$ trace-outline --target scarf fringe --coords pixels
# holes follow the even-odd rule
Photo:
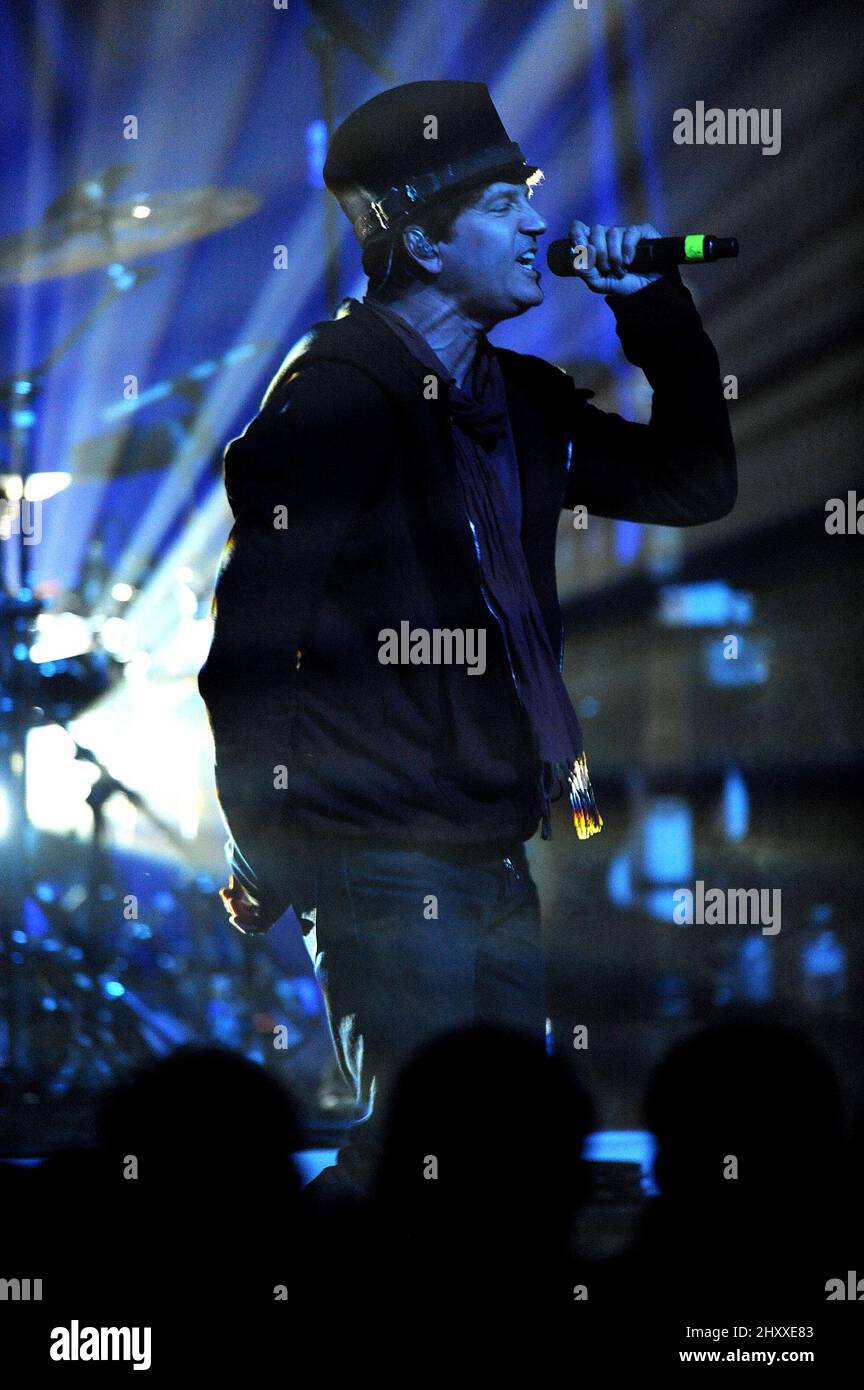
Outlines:
[[[568,776],[574,825],[579,838],[584,840],[601,831],[603,820],[598,809],[588,771],[584,750],[574,761],[573,767]]]
[[[574,824],[578,838],[584,840],[601,831],[604,822],[598,809],[588,771],[584,750],[574,761],[572,768],[562,763],[556,764],[555,768],[545,767],[541,770],[539,782],[542,801],[542,825],[541,838],[547,840],[551,838],[551,817],[550,802],[553,783],[557,780],[556,771],[560,768],[567,777]]]

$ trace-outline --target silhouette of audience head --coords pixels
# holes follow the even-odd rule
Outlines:
[[[818,1048],[803,1034],[782,1024],[743,1017],[714,1025],[672,1048],[655,1072],[645,1097],[645,1120],[659,1142],[654,1173],[663,1196],[673,1202],[726,1216],[737,1210],[766,1218],[826,1182],[837,1161],[842,1129],[842,1100],[833,1070]]]
[[[539,1284],[551,1268],[567,1258],[574,1211],[584,1201],[588,1176],[580,1155],[593,1118],[589,1100],[572,1079],[562,1059],[548,1056],[541,1042],[492,1025],[462,1029],[436,1039],[413,1058],[397,1080],[388,1110],[382,1157],[372,1190],[380,1230],[399,1245],[401,1258],[429,1270],[443,1261],[448,1289],[467,1279],[476,1295],[491,1267],[499,1282]]]
[[[302,1146],[301,1132],[292,1098],[261,1066],[224,1048],[182,1047],[125,1082],[106,1100],[101,1117],[101,1146],[111,1188],[122,1191],[166,1225],[178,1220],[188,1240],[202,1240],[211,1245],[266,1238],[266,1232],[294,1202],[302,1186],[291,1155]]]

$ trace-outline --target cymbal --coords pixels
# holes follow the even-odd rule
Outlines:
[[[174,395],[195,401],[199,398],[203,390],[202,383],[219,371],[245,361],[276,346],[275,340],[259,340],[237,345],[218,356],[204,360],[170,378],[163,380],[143,389],[135,398],[114,401],[101,412],[101,418],[107,423],[133,414],[150,404]]]
[[[0,237],[0,284],[26,284],[104,267],[114,262],[123,263],[164,251],[221,230],[254,213],[261,204],[260,195],[248,191],[203,187],[184,191],[138,195],[109,203],[103,197],[108,181],[97,179],[83,181],[53,203],[43,222],[21,232]]]

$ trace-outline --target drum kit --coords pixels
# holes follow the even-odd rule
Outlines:
[[[214,884],[188,870],[180,885],[154,894],[147,924],[131,919],[106,931],[103,907],[120,896],[105,846],[102,808],[109,795],[125,797],[172,841],[172,828],[159,822],[139,793],[115,780],[90,750],[74,743],[76,757],[95,766],[97,777],[87,799],[94,821],[85,882],[58,887],[63,872],[49,863],[54,846],[38,846],[36,826],[28,823],[26,803],[27,734],[42,723],[66,725],[109,688],[123,670],[104,648],[38,665],[30,658],[43,601],[30,587],[28,505],[36,508],[62,487],[171,467],[182,491],[185,460],[208,442],[197,420],[190,439],[178,423],[130,426],[128,418],[155,399],[201,400],[202,379],[272,347],[273,343],[247,343],[103,410],[103,422],[117,427],[69,451],[70,472],[62,475],[32,471],[33,433],[46,375],[107,307],[157,273],[144,259],[231,227],[257,210],[261,199],[248,191],[203,187],[185,191],[120,195],[133,166],[121,162],[76,183],[52,201],[37,226],[0,238],[0,287],[24,286],[98,270],[105,276],[99,300],[37,366],[0,381],[0,629],[0,1120],[4,1097],[29,1101],[100,1088],[148,1049],[149,1055],[184,1040],[221,1041],[259,1056],[262,1028],[268,1035],[267,1060],[273,1060],[272,1028],[282,1026],[289,1043],[281,1058],[320,1033],[320,1003],[314,982],[274,959],[276,948],[244,949],[238,933],[212,931]],[[306,0],[310,21],[305,40],[317,68],[322,116],[329,140],[335,123],[338,54],[352,53],[387,86],[398,80],[365,30],[333,0]],[[332,311],[340,300],[336,200],[324,201],[324,286]],[[325,1083],[316,1104],[334,1117],[346,1104],[345,1094]],[[67,605],[73,612],[89,604],[88,587],[83,584]],[[93,590],[101,594],[110,577],[99,561]],[[171,933],[186,933],[182,951],[171,951]],[[4,833],[4,783],[8,782],[8,815]],[[183,1020],[170,1013],[181,1003]]]
[[[119,190],[133,166],[118,164],[75,184],[51,203],[38,226],[0,238],[0,285],[12,288],[100,269],[106,278],[98,301],[37,366],[0,381],[0,525],[3,577],[0,599],[0,814],[0,879],[0,1098],[34,1101],[94,1090],[161,1046],[185,1040],[213,1040],[215,1035],[241,1046],[254,1044],[253,1009],[231,996],[230,981],[243,975],[244,961],[225,960],[226,946],[212,930],[214,884],[188,871],[181,885],[162,891],[145,924],[120,910],[123,901],[105,844],[105,802],[119,795],[149,818],[182,859],[183,845],[173,828],[158,820],[139,793],[114,778],[92,751],[75,742],[75,756],[97,772],[87,800],[94,821],[82,883],[62,883],[69,845],[51,846],[27,819],[28,733],[41,725],[67,725],[120,680],[124,665],[102,647],[47,662],[31,658],[46,601],[31,585],[32,515],[57,488],[55,475],[32,470],[33,440],[41,396],[52,367],[111,304],[157,272],[141,260],[232,226],[256,211],[261,200],[254,193],[210,187],[122,197]],[[59,486],[170,467],[177,457],[177,431],[160,424],[131,427],[128,418],[154,399],[196,400],[204,378],[264,351],[272,344],[250,342],[107,408],[102,418],[120,429],[70,450],[70,470]],[[298,1046],[316,1022],[317,1008],[308,993],[288,990],[286,979],[257,953],[254,1012],[286,1023]],[[173,930],[187,931],[190,949],[179,965],[170,937]],[[178,1004],[178,971],[183,1021],[169,1017]]]

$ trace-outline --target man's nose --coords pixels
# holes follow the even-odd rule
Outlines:
[[[546,231],[548,225],[541,215],[533,209],[526,209],[520,224],[520,231],[529,235],[541,235]]]

